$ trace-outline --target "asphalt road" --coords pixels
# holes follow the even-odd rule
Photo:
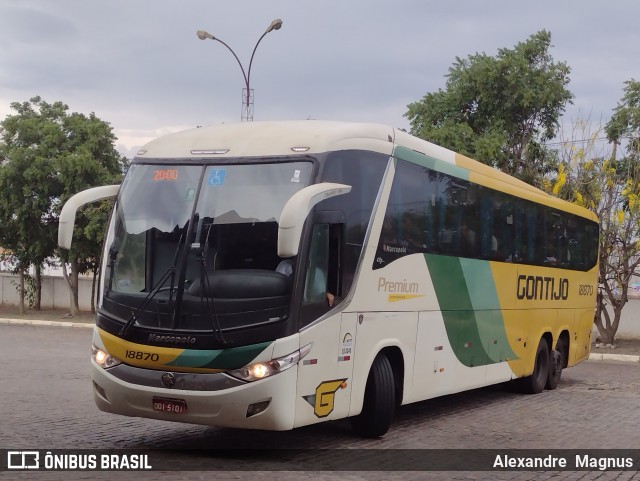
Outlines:
[[[381,466],[375,451],[381,449],[542,449],[640,449],[640,365],[636,363],[589,361],[565,371],[558,389],[537,395],[523,395],[512,392],[502,385],[400,407],[391,431],[383,439],[369,440],[359,438],[352,433],[348,421],[327,423],[287,432],[266,432],[222,429],[118,416],[100,412],[93,403],[89,367],[91,331],[87,329],[15,325],[0,325],[0,449],[105,449],[138,448],[160,450],[177,463],[188,467],[191,460],[185,449],[208,450],[235,448],[244,450],[268,448],[354,450],[360,463]],[[381,472],[339,472],[321,471],[312,473],[275,471],[191,471],[162,473],[163,479],[381,479],[599,479],[640,480],[639,472],[530,472],[409,472],[399,470],[397,462]],[[113,472],[0,473],[0,477],[12,474],[5,479],[116,479]],[[117,473],[118,480],[159,479],[160,472]],[[241,459],[228,459],[229,467],[242,465]]]

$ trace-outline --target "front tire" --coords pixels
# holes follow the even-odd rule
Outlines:
[[[550,358],[548,344],[545,338],[541,338],[540,342],[537,348],[536,353],[533,373],[529,376],[516,380],[518,386],[523,393],[532,394],[537,394],[543,391],[549,377],[550,365]]]
[[[395,409],[395,387],[393,370],[388,358],[381,353],[375,358],[368,377],[365,392],[362,412],[357,416],[351,418],[352,427],[357,434],[366,437],[381,437],[388,431],[392,421]]]

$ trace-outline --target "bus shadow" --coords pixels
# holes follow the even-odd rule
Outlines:
[[[188,426],[185,430],[163,430],[162,434],[137,440],[131,439],[128,448],[146,448],[181,451],[197,451],[199,455],[233,457],[235,451],[242,451],[242,459],[261,458],[261,451],[274,449],[295,451],[299,450],[320,449],[383,448],[395,437],[394,432],[400,432],[409,426],[412,430],[424,428],[426,433],[434,420],[472,411],[481,407],[497,404],[508,404],[522,395],[513,392],[508,383],[496,385],[440,397],[399,407],[390,430],[385,437],[373,439],[363,439],[353,432],[348,419],[322,423],[303,427],[290,431],[267,431]]]

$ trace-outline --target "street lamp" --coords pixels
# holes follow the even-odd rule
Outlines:
[[[242,99],[242,108],[241,121],[253,121],[253,89],[250,88],[250,76],[253,59],[258,46],[263,38],[270,32],[274,30],[279,30],[282,26],[282,20],[278,18],[273,20],[265,31],[257,41],[252,53],[247,71],[246,72],[241,62],[236,54],[227,43],[207,32],[203,30],[197,30],[197,37],[202,40],[209,39],[217,41],[226,47],[233,55],[241,69],[245,83],[245,88],[243,88]]]

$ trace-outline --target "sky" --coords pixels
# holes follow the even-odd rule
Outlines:
[[[71,112],[94,113],[113,127],[119,150],[129,158],[147,141],[164,134],[198,126],[240,121],[244,81],[240,67],[229,50],[217,41],[197,39],[196,30],[206,30],[230,46],[247,70],[253,47],[275,17],[283,19],[282,29],[268,33],[257,47],[251,70],[250,86],[254,91],[254,120],[321,119],[380,123],[408,129],[407,104],[420,100],[426,93],[445,88],[446,74],[456,58],[483,52],[493,56],[502,48],[512,48],[542,28],[551,32],[553,60],[566,62],[571,68],[569,88],[575,99],[563,117],[563,123],[585,118],[605,123],[621,98],[625,80],[640,79],[640,3],[636,0],[543,0],[524,2],[493,0],[327,0],[312,2],[301,0],[0,0],[0,120],[11,114],[10,102],[23,102],[38,94],[48,102],[63,101]]]

